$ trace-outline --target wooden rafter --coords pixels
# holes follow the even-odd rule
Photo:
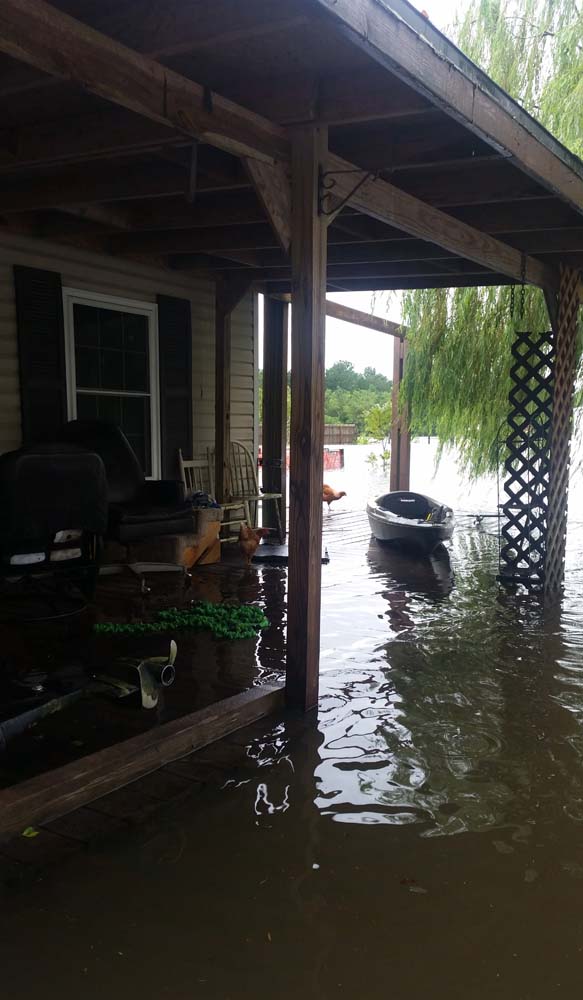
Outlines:
[[[185,170],[165,164],[132,164],[100,166],[94,164],[81,171],[71,168],[65,171],[40,177],[4,181],[0,193],[0,212],[9,213],[40,210],[68,204],[90,204],[185,194],[187,187],[187,176]]]
[[[125,234],[111,240],[111,250],[120,253],[140,253],[147,254],[211,253],[226,250],[252,250],[260,248],[276,248],[276,239],[270,226],[265,223],[255,225],[231,226],[203,229],[176,229]]]
[[[335,180],[334,194],[340,197],[348,197],[350,204],[365,214],[403,230],[414,236],[437,244],[457,255],[473,261],[489,269],[501,272],[516,280],[521,280],[523,276],[527,282],[544,287],[553,287],[557,280],[553,271],[535,259],[524,255],[496,239],[478,231],[445,213],[422,202],[386,181],[370,179],[365,181],[354,191],[355,177],[353,165],[335,156],[329,156],[328,168]]]
[[[178,229],[185,230],[197,230],[207,227],[217,228],[265,224],[265,212],[252,191],[232,191],[207,193],[202,184],[197,190],[195,205],[187,203],[183,197],[156,199],[143,203],[134,211],[128,206],[132,210],[133,222],[132,228],[137,231]]]
[[[344,73],[336,76],[319,79],[305,72],[295,74],[282,80],[276,89],[262,80],[244,80],[241,84],[241,101],[272,120],[287,125],[317,122],[335,126],[374,121],[396,121],[426,115],[431,106],[426,100],[398,81],[386,88],[383,71],[373,66],[371,70],[357,75]]]
[[[414,172],[401,173],[398,167],[390,178],[393,183],[407,190],[410,194],[435,206],[445,208],[468,205],[493,204],[502,201],[520,201],[543,200],[551,197],[548,191],[503,159],[485,159],[478,162],[466,161],[456,165],[454,160],[448,165],[421,166]]]
[[[41,0],[5,0],[0,8],[0,50],[51,74],[75,81],[95,93],[160,124],[164,124],[231,151],[269,161],[289,157],[289,143],[283,130],[266,120],[216,95],[210,97],[202,86],[169,70],[56,10]],[[523,254],[431,207],[387,182],[369,180],[354,193],[350,187],[355,175],[339,175],[337,189],[358,211],[440,246],[452,253],[516,280],[522,276]],[[538,261],[526,258],[526,281],[550,288],[555,281],[555,274]],[[566,169],[572,188],[579,178],[553,155],[552,166],[560,173]],[[354,170],[351,164],[332,155],[328,169]],[[354,7],[360,9],[370,3],[378,10],[374,0],[360,0]],[[337,9],[345,12],[345,0],[341,0]],[[549,153],[537,142],[543,154]],[[540,177],[548,185],[549,177]]]
[[[458,287],[490,287],[517,283],[511,281],[504,275],[497,273],[478,275],[466,275],[442,277],[406,277],[374,279],[368,278],[349,279],[333,278],[327,281],[327,292],[369,291],[380,290],[384,291],[397,290],[432,289]],[[259,291],[264,290],[266,294],[277,295],[289,293],[291,285],[290,280],[262,284],[259,280],[255,286]]]
[[[119,43],[40,0],[2,0],[0,7],[0,51],[51,75],[75,82],[96,95],[159,123],[238,155],[257,157],[270,162],[289,154],[287,139],[279,127],[226,99],[207,91],[204,87]]]
[[[121,109],[110,109],[97,113],[72,116],[56,121],[37,122],[33,125],[21,125],[3,132],[3,144],[0,150],[0,170],[7,171],[39,166],[127,155],[184,144],[189,141],[183,134],[158,123],[146,120]]]
[[[583,210],[583,180],[545,144],[533,132],[522,122],[516,106],[506,107],[490,92],[481,86],[479,76],[472,80],[442,52],[389,7],[376,0],[312,0],[314,6],[327,13],[341,30],[373,58],[417,91],[430,99],[499,151],[509,155],[525,172],[570,203],[579,213]]]
[[[464,222],[487,233],[500,235],[503,240],[508,233],[528,233],[535,230],[554,230],[578,227],[581,219],[569,206],[555,198],[536,201],[536,212],[528,201],[513,203],[507,201],[484,205],[477,205],[452,209],[450,214]]]
[[[101,31],[119,37],[124,44],[157,59],[192,53],[260,38],[303,26],[308,22],[305,14],[293,14],[273,7],[272,0],[254,0],[254,4],[234,3],[230,0],[214,0],[194,6],[181,0],[164,0],[163,4],[156,0],[135,0],[112,15],[111,11],[99,17],[96,27]]]
[[[360,279],[364,280],[385,278],[395,279],[447,277],[456,279],[465,275],[486,276],[490,273],[480,266],[464,260],[457,260],[447,269],[436,262],[388,263],[368,264],[342,264],[338,265],[328,264],[327,271],[327,280]],[[248,268],[246,272],[251,280],[256,281],[276,282],[291,278],[291,270],[289,265],[275,268]],[[236,269],[232,264],[216,268],[219,273],[232,273]],[[203,266],[203,270],[208,269],[208,264]]]

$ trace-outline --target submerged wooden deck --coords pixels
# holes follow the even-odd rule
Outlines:
[[[0,886],[8,888],[39,876],[42,871],[107,838],[121,837],[130,827],[145,823],[156,813],[171,803],[191,797],[200,797],[204,791],[220,788],[230,781],[248,778],[261,764],[259,757],[262,745],[269,744],[269,753],[277,755],[277,745],[284,749],[291,735],[314,723],[301,717],[276,713],[193,753],[165,764],[129,784],[108,793],[51,821],[27,825],[23,822],[18,834],[0,837]]]
[[[189,596],[199,598],[213,594],[215,599],[233,597],[262,603],[271,622],[270,630],[263,634],[256,662],[249,662],[250,650],[234,652],[238,681],[253,677],[252,687],[186,715],[147,730],[87,756],[78,754],[57,768],[0,791],[0,885],[22,878],[33,877],[37,871],[107,836],[121,835],[128,826],[139,824],[164,805],[187,796],[199,795],[206,787],[218,787],[257,766],[257,746],[266,741],[283,745],[290,734],[314,724],[314,718],[283,712],[283,687],[273,682],[282,677],[284,662],[284,628],[287,600],[287,569],[268,565],[246,571],[231,553],[222,563],[202,568],[194,574]],[[364,512],[338,509],[324,516],[323,542],[334,563],[351,544],[366,544],[370,534]],[[208,655],[215,642],[205,636],[204,649]],[[223,671],[233,669],[223,649]]]

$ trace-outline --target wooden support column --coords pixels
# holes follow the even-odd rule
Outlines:
[[[282,534],[286,534],[286,497],[287,399],[288,331],[289,306],[286,302],[266,297],[264,301],[263,374],[262,447],[263,488],[265,492],[281,493],[280,510]],[[266,527],[279,529],[272,502],[263,504],[263,522]]]
[[[552,596],[560,593],[563,584],[566,540],[570,459],[573,412],[573,396],[575,384],[577,326],[579,303],[579,276],[577,270],[561,265],[561,278],[558,296],[557,321],[554,327],[555,337],[555,364],[554,371],[548,515],[547,538],[545,562],[545,593]]]
[[[219,503],[227,502],[229,498],[228,465],[230,452],[231,388],[231,322],[232,312],[250,287],[249,281],[243,277],[225,281],[217,281],[215,303],[215,496]]]
[[[407,348],[406,340],[395,339],[394,344],[392,401],[391,450],[390,479],[390,491],[408,491],[410,487],[410,453],[411,441],[408,422],[408,413],[405,407],[400,408],[400,390],[403,377]]]
[[[288,705],[306,710],[317,706],[319,675],[321,585],[325,336],[327,230],[325,218],[318,213],[319,168],[327,162],[327,134],[323,127],[307,127],[294,129],[292,143],[292,373],[291,396],[290,517],[286,694]]]

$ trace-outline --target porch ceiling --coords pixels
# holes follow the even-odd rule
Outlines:
[[[524,254],[528,280],[551,285],[559,259],[577,267],[583,266],[583,166],[403,0],[204,0],[59,0],[51,7],[36,0],[4,0],[0,16],[0,216],[5,230],[79,245],[107,253],[163,263],[170,268],[223,275],[243,272],[268,291],[289,291],[290,267],[283,234],[273,230],[244,157],[255,154],[270,164],[288,159],[290,125],[313,121],[327,124],[334,169],[355,168],[373,174],[335,219],[329,229],[328,288],[335,290],[464,286],[518,281]],[[364,173],[335,178],[337,195],[347,196]],[[75,18],[70,37],[52,21],[57,10]],[[98,48],[112,38],[131,49],[133,53]],[[83,25],[96,28],[103,36],[83,35]],[[195,157],[192,138],[203,137]]]

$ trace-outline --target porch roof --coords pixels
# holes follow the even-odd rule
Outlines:
[[[0,149],[0,216],[5,229],[156,263],[181,271],[246,277],[266,291],[285,293],[290,287],[287,166],[292,128],[310,121],[328,125],[330,155],[324,189],[324,209],[335,215],[328,231],[328,288],[332,291],[504,284],[525,279],[546,288],[555,287],[558,260],[577,268],[583,264],[583,164],[487,77],[405,0],[179,0],[58,0],[52,7],[38,0],[3,0],[0,16],[0,96],[3,139]]]

